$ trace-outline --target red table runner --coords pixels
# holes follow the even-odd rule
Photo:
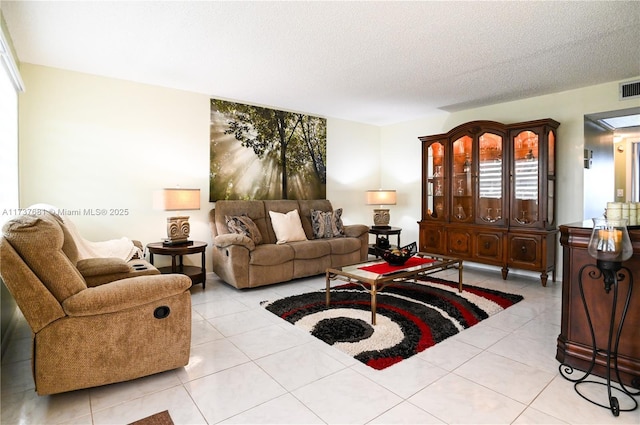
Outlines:
[[[369,266],[360,267],[360,269],[378,274],[387,274],[403,270],[412,267],[424,264],[429,263],[435,262],[436,260],[428,258],[418,257],[411,257],[406,261],[404,265],[397,266],[391,265],[386,262]]]

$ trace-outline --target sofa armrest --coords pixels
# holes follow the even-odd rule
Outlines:
[[[239,234],[230,233],[228,234],[222,234],[214,237],[213,242],[214,246],[221,248],[225,248],[234,245],[239,245],[243,246],[249,250],[249,251],[253,251],[255,248],[255,243],[248,236]]]
[[[349,237],[353,237],[358,238],[369,231],[369,227],[365,225],[359,224],[355,224],[353,225],[345,225],[344,228],[345,235]]]
[[[167,274],[163,275],[142,276],[119,280],[84,290],[68,298],[62,302],[63,309],[70,316],[89,316],[116,312],[136,307],[176,295],[185,292],[191,285],[191,280],[188,276],[180,274]]]

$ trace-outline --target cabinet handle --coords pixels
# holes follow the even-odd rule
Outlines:
[[[521,250],[524,254],[525,252],[526,254],[527,250],[526,246],[522,245],[521,248]]]
[[[486,248],[484,249],[489,249],[491,245],[489,242],[485,242],[484,247]]]

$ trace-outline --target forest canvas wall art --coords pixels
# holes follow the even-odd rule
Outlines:
[[[300,114],[215,99],[211,99],[210,146],[210,201],[225,200],[306,199],[326,199],[326,119]]]

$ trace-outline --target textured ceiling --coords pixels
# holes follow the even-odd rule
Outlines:
[[[20,61],[203,93],[214,97],[379,125],[384,125],[424,117],[440,110],[453,111],[636,77],[640,74],[640,2],[609,1],[601,2],[462,2],[448,1],[426,2],[244,2],[181,1],[165,2],[60,2],[14,2],[4,0],[0,5]]]

